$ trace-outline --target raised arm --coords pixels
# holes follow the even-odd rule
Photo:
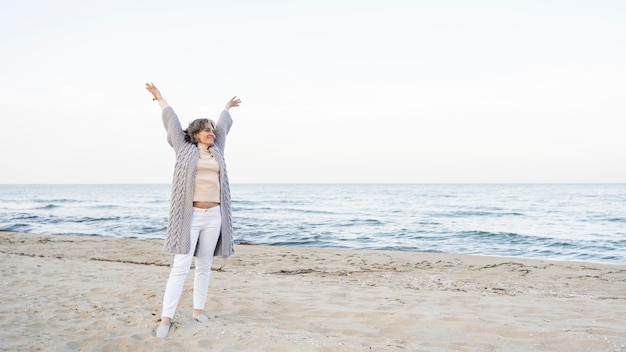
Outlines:
[[[152,83],[146,83],[146,88],[153,96],[153,100],[158,101],[162,109],[162,120],[167,133],[167,141],[175,150],[179,150],[185,142],[183,129],[177,116],[173,109],[169,106],[156,86]]]
[[[216,137],[214,143],[218,147],[223,151],[225,147],[226,137],[232,126],[233,122],[232,118],[228,110],[232,107],[237,107],[242,101],[235,96],[226,103],[224,111],[220,115],[216,124],[216,129],[215,133]]]

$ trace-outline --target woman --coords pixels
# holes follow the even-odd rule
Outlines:
[[[156,337],[165,338],[169,333],[172,319],[177,307],[186,276],[189,271],[193,257],[196,256],[193,298],[194,309],[193,318],[201,323],[209,320],[203,312],[207,294],[213,256],[228,257],[234,253],[230,192],[224,157],[224,150],[226,137],[232,125],[229,108],[239,106],[241,101],[235,97],[229,100],[216,123],[207,119],[198,119],[190,123],[187,129],[183,130],[176,114],[163,98],[160,92],[154,84],[146,82],[146,88],[162,108],[162,120],[167,133],[167,141],[173,148],[176,155],[169,215],[164,250],[175,254],[174,260],[164,294],[161,322],[156,331]]]

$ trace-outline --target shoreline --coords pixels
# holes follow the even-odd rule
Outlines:
[[[520,260],[541,261],[563,263],[573,263],[593,265],[626,267],[626,263],[616,262],[607,262],[588,260],[581,260],[557,258],[498,255],[467,253],[453,253],[429,251],[421,251],[398,249],[355,248],[325,247],[311,247],[292,245],[277,245],[259,244],[243,240],[239,243],[235,243],[235,247],[248,246],[257,246],[265,248],[280,248],[309,250],[352,251],[402,253],[411,253],[415,255],[434,255],[493,258],[498,259]],[[142,241],[163,243],[164,239],[159,238],[121,237],[94,235],[51,234],[45,234],[29,232],[23,232],[8,230],[0,230],[0,237],[4,234],[19,234],[36,236],[51,237],[86,238],[106,240],[133,241]],[[163,252],[164,256],[169,254]]]
[[[395,251],[237,245],[235,255],[227,259],[215,258],[206,310],[210,322],[201,324],[191,320],[192,273],[188,275],[170,337],[163,341],[153,335],[159,319],[162,294],[173,255],[162,252],[162,241],[152,240],[0,232],[3,311],[0,332],[3,350],[49,350],[51,346],[64,350],[88,351],[172,349],[242,351],[270,350],[275,351],[392,351],[396,350],[461,351],[491,350],[496,351],[626,351],[626,265],[469,255]]]

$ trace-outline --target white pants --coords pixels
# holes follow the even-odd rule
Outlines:
[[[220,205],[209,209],[193,208],[193,215],[190,232],[191,247],[189,253],[175,255],[169,278],[167,282],[164,295],[162,317],[166,317],[173,318],[179,301],[186,277],[190,269],[192,260],[195,252],[196,257],[193,298],[194,309],[203,310],[206,301],[214,251],[219,237],[221,225],[221,218]]]

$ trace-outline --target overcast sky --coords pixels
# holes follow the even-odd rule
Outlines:
[[[0,0],[0,183],[170,183],[175,155],[166,141],[158,107],[144,87],[146,82],[154,82],[185,124],[198,117],[216,118],[229,98],[235,95],[243,100],[241,107],[231,109],[235,122],[227,142],[226,155],[231,183],[480,182],[626,182],[626,44],[626,1],[493,1],[343,0],[321,1],[68,1]]]

